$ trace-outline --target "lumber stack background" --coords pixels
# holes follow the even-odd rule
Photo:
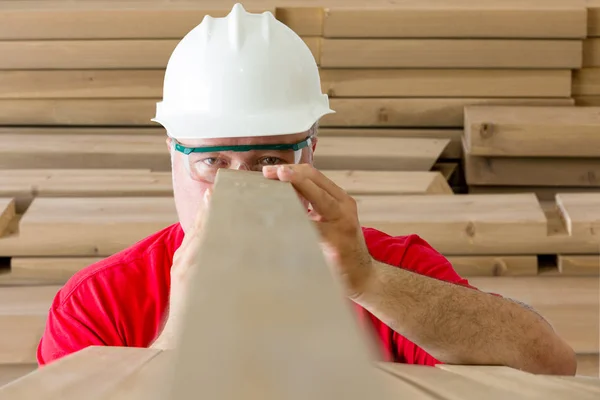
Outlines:
[[[458,272],[479,288],[528,302],[548,318],[579,354],[579,374],[598,376],[599,338],[600,188],[600,0],[442,0],[401,2],[342,0],[251,0],[243,3],[248,11],[269,11],[304,38],[319,65],[323,87],[337,113],[322,119],[315,164],[357,199],[362,223],[396,235],[418,233],[450,259]],[[9,380],[32,367],[48,307],[56,291],[73,273],[176,221],[164,130],[150,122],[161,94],[165,64],[177,41],[206,15],[225,16],[233,6],[231,1],[26,1],[0,0],[0,297],[0,382]]]

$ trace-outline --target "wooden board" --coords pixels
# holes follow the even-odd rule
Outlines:
[[[15,208],[15,202],[13,198],[0,198],[0,237],[4,235],[6,232],[10,223],[16,215]]]
[[[465,174],[468,185],[497,185],[520,186],[547,186],[600,187],[600,159],[596,158],[519,158],[497,157],[480,157],[465,155]]]
[[[595,96],[600,95],[600,68],[581,68],[583,69],[574,70],[572,80],[572,92],[574,96]]]
[[[600,354],[595,354],[578,354],[577,357],[578,366],[577,371],[577,375],[585,377],[591,377],[600,378]],[[593,384],[598,385],[598,381],[597,379],[590,382]]]
[[[535,255],[516,256],[492,255],[490,256],[451,256],[447,257],[456,272],[463,277],[490,276],[534,276],[538,274],[538,261]]]
[[[579,106],[600,106],[600,95],[596,96],[597,95],[593,96],[574,96],[575,104]]]
[[[48,284],[56,283],[63,284],[77,272],[103,259],[96,257],[73,257],[69,258],[61,257],[44,258],[26,257],[17,257],[11,259],[10,270],[11,279],[15,280],[44,282]]]
[[[459,128],[463,127],[464,121],[463,111],[465,106],[490,104],[501,105],[557,105],[568,106],[574,103],[572,99],[562,98],[538,98],[534,99],[516,98],[493,99],[475,98],[413,98],[403,99],[399,98],[389,99],[351,98],[331,99],[331,107],[337,112],[323,117],[320,125],[327,128],[338,127],[362,127],[371,128],[376,127],[387,128],[396,127]],[[0,116],[0,122],[4,119]]]
[[[490,366],[475,368],[470,366],[444,365],[436,365],[436,367],[468,379],[473,384],[485,383],[487,385],[498,388],[499,387],[512,393],[508,398],[538,398],[569,399],[574,397],[574,390],[578,390],[576,395],[577,399],[586,400],[591,400],[597,398],[597,394],[590,390],[583,388],[575,389],[573,386],[566,382],[534,374],[526,374],[521,371],[500,367]]]
[[[118,198],[36,198],[20,221],[18,234],[0,239],[0,254],[8,256],[68,256],[72,255],[85,256],[107,256],[127,247],[155,232],[177,222],[177,217],[172,197],[136,198],[121,197]],[[107,228],[111,230],[111,235],[106,235]]]
[[[366,194],[375,195],[418,194],[430,194],[434,195],[443,194],[451,194],[452,192],[447,182],[439,172],[419,171],[412,171],[408,172],[402,171],[339,171],[327,170],[323,172],[326,176],[351,195],[362,195]]]
[[[0,39],[6,40],[41,39],[119,39],[164,38],[179,39],[200,23],[207,14],[213,17],[225,17],[231,10],[231,5],[216,1],[205,0],[201,2],[185,1],[168,2],[160,1],[102,1],[41,1],[4,1],[0,8]],[[243,3],[248,12],[262,12],[268,10],[275,14],[275,7],[267,2],[252,0]]]
[[[569,97],[571,93],[571,70],[514,70],[476,69],[470,70],[450,69],[323,69],[320,72],[323,91],[332,97],[478,97]],[[0,73],[0,84],[3,77]]]
[[[319,245],[319,238],[290,184],[264,179],[261,174],[220,169],[205,222],[205,228],[215,234],[203,236],[189,282],[191,288],[179,332],[171,379],[165,383],[164,398],[183,398],[195,388],[201,388],[204,398],[236,398],[240,397],[278,399],[289,397],[362,399],[371,396],[389,399],[384,388],[378,385],[370,362],[375,355],[358,328],[339,286],[333,279]],[[282,354],[295,362],[282,364],[281,358],[273,355]],[[218,265],[218,268],[200,268],[201,265]],[[264,242],[272,243],[269,247],[261,246]],[[234,223],[239,229],[228,229]],[[222,285],[225,279],[231,284]],[[246,372],[252,367],[252,375]],[[326,357],[321,356],[326,348]]]
[[[581,66],[585,68],[592,67],[600,67],[600,38],[589,38],[583,41],[583,60]]]
[[[495,106],[467,106],[465,110],[465,129],[464,134],[465,152],[477,156],[516,157],[600,157],[600,107],[557,107]]]
[[[37,364],[8,364],[4,365],[0,365],[0,388],[5,385],[37,369]]]
[[[515,40],[493,39],[366,39],[323,39],[321,45],[320,66],[327,68],[508,68],[573,69],[582,67],[582,42],[578,40]]]
[[[481,186],[471,185],[469,188],[469,193],[478,194],[498,194],[521,193],[534,193],[540,201],[554,201],[557,193],[577,193],[600,192],[600,187],[562,187],[558,186],[554,187],[532,186]]]
[[[326,115],[321,121],[321,126],[328,127],[371,127],[375,126],[388,127],[463,127],[463,106],[477,104],[542,105],[571,105],[575,102],[569,98],[541,98],[529,99],[521,98],[487,99],[422,99],[418,98],[404,99],[332,99],[330,105],[337,113]],[[112,126],[159,126],[150,120],[155,116],[157,99],[0,99],[0,125],[15,125]]]
[[[561,213],[562,218],[565,222],[569,234],[576,237],[585,238],[597,244],[600,251],[600,193],[561,193],[556,196],[556,203]]]
[[[276,18],[285,24],[300,36],[322,36],[324,10],[321,3],[315,4],[308,4],[311,2],[299,1],[294,3],[287,0],[285,3],[279,2],[276,9]]]
[[[600,37],[600,0],[586,0],[587,16],[587,37]]]
[[[427,1],[382,2],[378,1],[361,2],[351,1],[329,7],[325,15],[323,32],[326,37],[412,37],[421,38],[426,37],[491,38],[581,38],[586,36],[586,11],[583,1],[507,1],[439,0]]]
[[[562,336],[577,353],[597,353],[600,345],[598,338],[600,334],[600,305],[598,301],[600,294],[600,282],[598,277],[581,277],[542,276],[538,277],[475,277],[469,278],[469,283],[482,291],[494,293],[523,302],[531,306],[549,321],[557,332]]]
[[[558,255],[558,268],[562,276],[600,276],[600,253],[595,255]]]
[[[446,139],[397,138],[359,138],[325,137],[318,140],[314,158],[315,167],[326,170],[343,170],[356,169],[381,171],[385,170],[404,171],[429,171],[450,141]]]
[[[361,128],[357,129],[353,128],[319,128],[319,137],[337,136],[335,137],[381,137],[424,138],[449,139],[450,143],[446,147],[439,158],[448,159],[457,159],[461,158],[463,153],[462,146],[462,139],[463,131],[459,129],[397,129],[375,128],[377,129]]]

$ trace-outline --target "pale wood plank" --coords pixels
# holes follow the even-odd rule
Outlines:
[[[482,156],[536,157],[600,157],[600,107],[566,107],[488,106],[467,106],[465,110],[465,151],[473,155]]]
[[[423,388],[433,394],[435,399],[454,400],[474,399],[484,397],[491,400],[500,400],[509,398],[513,398],[515,393],[508,391],[504,388],[495,387],[493,391],[486,385],[482,382],[475,382],[460,376],[449,373],[441,369],[425,366],[410,365],[395,363],[377,363],[380,368],[398,378],[404,382]]]
[[[571,105],[575,102],[569,98],[534,98],[530,99],[520,98],[478,99],[467,98],[461,99],[422,99],[418,98],[404,99],[339,99],[335,98],[330,101],[331,107],[338,112],[324,116],[320,124],[325,127],[379,126],[384,127],[463,127],[463,107],[467,105],[478,104],[539,105]],[[157,99],[0,99],[0,125],[47,125],[88,126],[92,125],[113,126],[157,126],[151,119],[155,114]]]
[[[581,68],[582,67],[586,68],[591,67],[600,67],[600,38],[589,38],[583,41],[583,55]]]
[[[423,1],[379,2],[375,1],[363,2],[349,2],[329,6],[326,14],[323,31],[326,37],[415,37],[420,38],[427,37],[438,38],[442,37],[493,38],[581,38],[586,36],[586,11],[583,1],[546,1],[542,2],[522,1],[508,1],[442,0]]]
[[[557,193],[571,193],[600,192],[600,187],[559,187],[561,186],[553,187],[531,186],[483,186],[471,185],[469,188],[469,193],[478,194],[498,194],[521,193],[534,193],[540,201],[554,201]]]
[[[37,364],[8,364],[4,365],[0,365],[0,388],[5,385],[27,374],[36,370],[37,368]]]
[[[508,68],[573,69],[582,67],[582,42],[577,40],[534,40],[472,39],[388,39],[384,40],[372,39],[322,39],[320,65],[327,68]]]
[[[331,97],[534,97],[569,97],[571,93],[571,70],[491,70],[477,69],[471,70],[447,69],[322,69],[320,72],[323,91]]]
[[[465,155],[465,174],[468,185],[548,186],[600,187],[600,159],[596,158],[520,158],[498,157],[480,157]]]
[[[452,190],[442,175],[438,172],[412,171],[408,172],[402,171],[358,171],[354,170],[348,171],[341,170],[337,171],[330,170],[322,171],[325,175],[348,193],[352,195],[360,195],[364,194],[377,195],[412,194],[451,194]]]
[[[355,98],[351,99],[343,98],[333,98],[330,106],[337,112],[323,117],[321,121],[321,126],[329,128],[334,127],[365,127],[369,128],[378,127],[398,127],[457,128],[464,127],[464,107],[470,105],[485,105],[489,104],[502,105],[572,105],[575,101],[565,98],[538,98],[534,99],[514,98],[485,99],[481,98],[403,98],[385,99]],[[0,114],[0,123],[2,119]]]
[[[340,286],[333,280],[318,242],[318,234],[312,226],[291,185],[263,178],[261,174],[220,169],[206,218],[206,229],[217,234],[204,236],[198,251],[199,256],[194,262],[186,311],[180,331],[171,381],[165,384],[164,398],[180,398],[199,386],[205,398],[257,397],[275,399],[290,397],[305,398],[337,398],[360,399],[373,396],[387,398],[385,388],[378,384],[370,362],[375,355],[343,299]],[[228,239],[226,244],[218,232],[234,223],[239,229],[225,229]],[[294,363],[283,363],[278,355],[282,352]],[[199,268],[201,265],[219,265],[221,268]],[[260,244],[266,242],[273,244],[269,249]],[[231,281],[230,285],[218,284],[224,280]],[[322,356],[323,347],[327,349],[327,357]]]
[[[574,96],[591,96],[600,95],[600,68],[581,68],[583,69],[574,70],[572,80],[572,92]]]
[[[543,376],[528,373],[514,369],[503,367],[490,366],[480,367],[453,365],[444,365],[440,364],[435,367],[455,374],[464,377],[473,383],[483,383],[488,387],[496,389],[502,389],[513,392],[512,399],[515,396],[522,396],[521,398],[541,398],[566,400],[575,397],[582,400],[591,400],[597,398],[595,394],[585,389],[573,387],[567,383],[559,380],[547,379]]]
[[[600,354],[596,353],[597,354],[577,354],[577,363],[578,361],[577,375],[583,377],[591,377],[600,378]],[[595,384],[599,383],[596,379]]]
[[[516,256],[494,255],[489,256],[447,256],[448,259],[457,273],[461,276],[465,277],[488,276],[534,276],[538,274],[538,261],[535,255]]]
[[[16,214],[15,206],[15,202],[13,198],[0,198],[0,237],[5,234],[11,221],[12,221]]]
[[[152,349],[117,347],[97,347],[93,346],[85,349],[68,357],[63,358],[44,367],[36,373],[30,374],[17,381],[0,388],[0,395],[6,398],[17,398],[25,400],[39,399],[40,393],[44,393],[44,398],[50,400],[64,400],[85,398],[92,400],[106,399],[107,395],[125,378],[139,369],[157,355],[159,351]]]
[[[17,257],[11,259],[10,269],[12,278],[16,279],[25,280],[45,281],[49,283],[59,282],[64,283],[77,272],[103,259],[96,257],[72,257],[68,258],[62,257],[45,258],[27,257]]]
[[[558,255],[558,268],[562,276],[600,276],[600,254],[594,255]],[[600,244],[599,246],[599,254],[600,252]]]
[[[95,0],[77,1],[20,1],[4,1],[0,6],[0,39],[6,40],[41,39],[126,39],[161,38],[180,39],[201,22],[206,14],[215,17],[225,17],[231,10],[231,5],[218,1],[204,0],[200,2],[189,1],[181,2],[153,1],[99,1]],[[250,0],[243,3],[248,12],[270,11],[275,15],[275,8],[273,2]]]
[[[361,128],[357,129],[351,128],[319,128],[319,137],[329,136],[344,137],[391,137],[414,138],[424,138],[449,139],[450,142],[440,156],[440,158],[449,159],[457,159],[461,158],[463,153],[462,144],[462,140],[463,130],[455,129],[397,129],[375,128],[377,129]]]
[[[566,225],[569,235],[573,236],[577,236],[597,243],[600,251],[600,193],[562,193],[556,195],[556,204]]]
[[[36,198],[20,221],[18,234],[10,236],[0,240],[0,254],[7,256],[107,256],[132,245],[147,236],[178,221],[172,197],[122,197],[120,198]],[[111,230],[111,235],[106,235],[107,229]]]
[[[475,277],[469,278],[469,282],[480,290],[499,294],[505,297],[520,301],[532,307],[546,319],[577,353],[597,353],[600,345],[598,339],[600,332],[600,306],[597,301],[600,294],[600,282],[598,277],[576,277],[556,276],[522,277]]]
[[[276,18],[285,24],[300,36],[322,36],[324,11],[320,4],[313,5],[303,1],[296,4],[291,4],[288,0],[285,3],[279,2],[276,9]]]

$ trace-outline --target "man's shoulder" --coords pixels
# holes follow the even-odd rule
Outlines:
[[[121,290],[125,290],[130,293],[138,288],[142,289],[144,280],[153,279],[160,279],[161,275],[168,272],[175,247],[181,242],[182,235],[181,226],[177,223],[169,226],[142,239],[136,243],[114,254],[96,262],[76,272],[59,291],[56,296],[53,305],[60,306],[70,301],[73,297],[77,297],[79,301],[85,301],[82,297],[100,295],[99,291],[117,293]]]

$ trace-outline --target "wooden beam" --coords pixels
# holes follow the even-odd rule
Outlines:
[[[322,36],[324,12],[324,10],[319,4],[311,5],[307,5],[307,3],[298,1],[297,4],[292,4],[289,0],[284,3],[280,3],[277,7],[276,12],[277,19],[284,23],[294,31],[298,36]]]
[[[514,40],[492,39],[328,39],[322,39],[320,65],[326,68],[467,68],[564,69],[575,69],[582,67],[582,42],[578,40]]]
[[[377,195],[418,194],[430,194],[434,195],[443,194],[452,194],[452,190],[445,179],[439,172],[418,171],[343,171],[325,170],[327,171],[322,171],[326,176],[351,195]]]
[[[595,96],[600,95],[600,68],[581,68],[583,69],[574,70],[573,75],[572,90],[574,96]]]
[[[478,156],[515,157],[600,157],[600,107],[573,107],[479,106],[470,106],[465,108],[465,152]]]
[[[450,142],[439,157],[443,159],[457,159],[462,158],[463,151],[462,146],[462,142],[463,130],[457,129],[397,129],[377,128],[373,129],[365,128],[319,128],[319,137],[327,137],[331,136],[340,137],[374,137],[420,138],[449,139]]]
[[[99,257],[51,257],[46,258],[26,257],[17,257],[11,259],[10,272],[10,278],[14,280],[43,282],[47,284],[60,284],[65,283],[77,272],[103,259]]]
[[[581,66],[585,68],[592,67],[600,67],[600,38],[589,38],[583,41],[583,61]]]
[[[1,387],[32,372],[36,370],[38,366],[34,363],[29,364],[12,364],[0,365],[0,391]]]
[[[469,193],[476,194],[500,194],[523,193],[534,193],[540,201],[554,201],[558,193],[575,193],[600,192],[600,187],[572,187],[556,186],[552,187],[536,186],[483,186],[471,185],[469,188]]]
[[[587,37],[600,37],[600,0],[586,0],[587,16]]]
[[[488,256],[447,256],[448,259],[457,273],[463,277],[488,276],[536,276],[538,273],[538,263],[537,256],[533,255],[517,256],[492,255]]]
[[[600,187],[600,159],[596,158],[520,158],[498,157],[481,157],[465,155],[465,174],[468,185],[549,186],[558,187],[562,186],[583,187]]]
[[[0,198],[0,237],[4,235],[8,228],[11,221],[12,221],[16,214],[15,206],[15,202],[13,198]]]
[[[465,97],[523,97],[527,98],[546,97],[569,97],[571,93],[571,70],[547,70],[459,69],[321,69],[320,73],[323,91],[331,97]]]
[[[579,106],[600,106],[600,95],[595,95],[591,96],[574,96],[575,104]]]
[[[436,0],[424,2],[420,1],[386,2],[372,1],[366,2],[348,1],[329,6],[326,12],[323,31],[326,37],[369,37],[388,38],[392,37],[439,38],[444,37],[461,38],[583,38],[586,34],[586,11],[584,1],[553,1],[540,3],[533,1],[497,1]]]
[[[591,255],[558,255],[558,264],[559,272],[564,276],[600,276],[600,244],[599,247],[599,254]]]
[[[597,244],[600,254],[600,193],[562,193],[556,195],[556,204],[566,225],[569,235],[587,239]]]
[[[181,326],[171,382],[166,383],[165,398],[181,399],[200,388],[204,398],[265,397],[269,399],[298,398],[337,398],[360,399],[368,397],[384,397],[384,388],[378,385],[370,363],[374,354],[358,328],[339,286],[333,279],[318,243],[319,239],[293,189],[289,184],[263,178],[262,174],[225,170],[219,170],[205,224],[206,229],[214,233],[203,237],[198,249],[198,256],[190,267],[195,269],[188,283],[191,288]],[[284,364],[276,354],[284,354],[295,362]],[[217,268],[199,268],[201,264],[217,266]],[[237,229],[222,229],[234,223]],[[231,284],[222,285],[224,279]],[[252,374],[247,373],[251,365]]]
[[[596,353],[596,354],[577,354],[577,375],[581,377],[589,377],[600,378],[600,354]],[[598,387],[598,379],[591,381],[586,380],[586,383],[590,384],[594,384]]]
[[[206,14],[215,17],[224,17],[231,11],[231,7],[219,1],[204,0],[200,2],[170,2],[148,1],[142,3],[130,0],[122,1],[100,1],[96,0],[83,2],[43,1],[26,1],[4,2],[0,8],[0,40],[73,39],[150,39],[159,38],[180,39],[201,22]],[[244,3],[244,7],[250,12],[271,11],[275,16],[275,7],[267,2],[252,0]]]

